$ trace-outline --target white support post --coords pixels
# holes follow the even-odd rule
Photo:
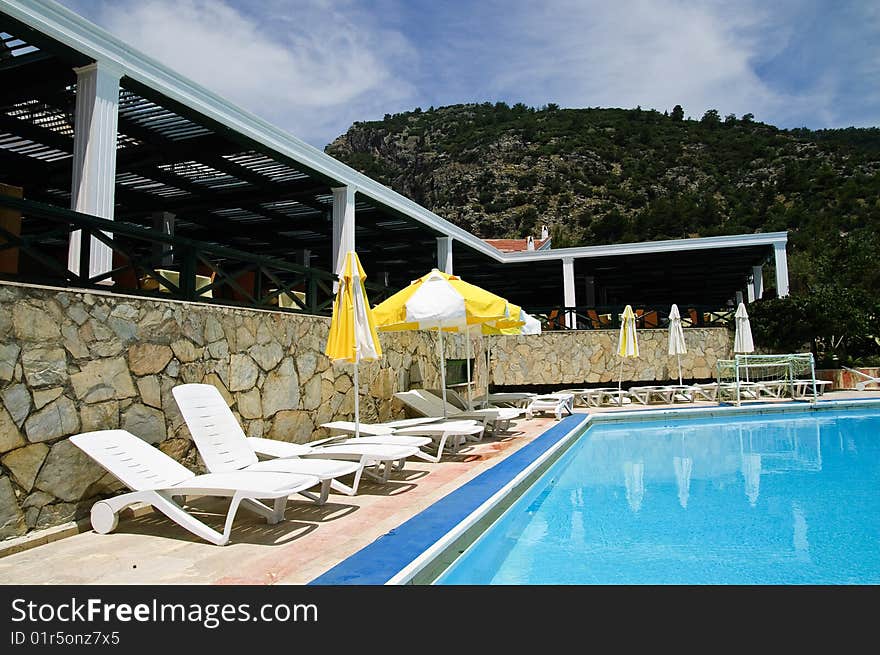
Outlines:
[[[753,294],[755,299],[758,300],[763,297],[763,266],[754,266],[752,276]]]
[[[448,274],[453,274],[453,237],[448,236],[437,237],[437,268],[442,271]]]
[[[738,308],[739,304],[743,302],[743,293],[740,289],[735,292],[735,304]]]
[[[574,278],[574,260],[571,256],[562,258],[563,272],[564,296],[564,302],[565,308],[574,308],[576,305],[576,294]],[[571,329],[576,328],[576,319],[573,313],[566,311],[565,316],[566,326]]]
[[[747,282],[746,287],[746,291],[748,302],[751,303],[755,301],[754,284],[753,279],[750,277]]]
[[[334,271],[338,276],[342,271],[344,266],[346,252],[355,249],[355,189],[351,186],[332,188],[333,196],[332,223],[332,257],[334,264]],[[334,293],[336,288],[336,282],[334,282]]]
[[[774,246],[777,297],[784,297],[789,295],[789,281],[786,246],[786,243],[775,243]]]
[[[113,221],[114,213],[119,90],[122,69],[104,62],[98,62],[74,69],[77,75],[71,196],[71,210]],[[89,277],[112,270],[112,249],[93,237],[89,246]],[[80,275],[81,231],[77,230],[70,235],[68,255],[68,269]],[[102,283],[113,284],[109,279]]]

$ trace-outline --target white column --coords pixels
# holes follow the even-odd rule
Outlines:
[[[71,209],[83,213],[112,220],[114,213],[119,84],[123,70],[112,64],[99,62],[75,69],[77,76],[72,172]],[[90,277],[112,270],[112,249],[93,238],[90,245]],[[68,269],[79,274],[81,231],[74,231],[69,240]]]
[[[787,260],[786,243],[776,243],[774,245],[775,265],[776,277],[777,297],[783,297],[789,295],[789,281]]]
[[[564,297],[564,304],[566,308],[573,308],[576,304],[576,295],[574,279],[574,260],[570,257],[566,257],[562,259],[563,271]],[[566,313],[566,325],[570,328],[575,328],[575,318],[573,314]]]
[[[437,268],[442,271],[449,274],[453,274],[453,237],[449,236],[437,237]]]
[[[751,276],[747,282],[746,289],[747,298],[749,303],[755,302],[754,285]]]
[[[735,292],[735,304],[738,308],[739,304],[743,302],[743,293],[740,289]]]
[[[334,271],[337,275],[342,272],[345,256],[348,251],[355,249],[355,189],[350,186],[332,188],[333,196],[332,223],[332,254],[334,265]]]
[[[752,281],[753,289],[753,294],[755,299],[761,299],[763,296],[763,266],[754,266],[753,269]]]

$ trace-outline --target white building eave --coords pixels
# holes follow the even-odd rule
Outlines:
[[[628,255],[652,254],[671,252],[683,252],[695,250],[763,246],[769,247],[787,243],[787,232],[764,233],[696,238],[630,243],[579,247],[572,247],[528,252],[506,253],[504,259],[505,263],[537,261],[568,258],[576,259]]]

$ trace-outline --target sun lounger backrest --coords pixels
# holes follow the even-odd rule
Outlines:
[[[394,395],[412,409],[423,416],[430,417],[439,417],[443,416],[442,400],[426,391],[417,389],[401,392],[396,392]],[[454,410],[457,412],[461,410]]]
[[[214,473],[234,471],[256,463],[258,459],[239,423],[216,387],[209,384],[185,384],[173,387],[172,392],[197,447],[208,469]]]
[[[155,447],[125,430],[118,429],[91,432],[75,435],[70,438],[72,442],[131,489],[135,491],[142,491],[166,488],[195,477],[192,472]]]
[[[434,405],[439,416],[443,414],[444,401],[442,397],[442,390],[438,389],[435,394],[431,390],[420,389],[413,391],[418,391],[421,396],[430,400]],[[460,413],[465,410],[456,406],[448,400],[450,390],[447,389],[447,399],[445,403],[446,411],[447,414],[453,414]]]

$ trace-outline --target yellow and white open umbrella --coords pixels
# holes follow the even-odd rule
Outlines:
[[[635,315],[630,305],[626,305],[621,317],[621,323],[619,335],[618,354],[621,358],[618,394],[618,404],[622,404],[622,388],[623,366],[624,359],[629,358],[637,358],[639,355],[639,351],[636,333]]]
[[[329,334],[325,354],[335,362],[349,362],[354,364],[354,398],[355,436],[359,436],[359,388],[358,367],[359,361],[379,359],[382,352],[363,282],[366,277],[356,252],[350,250],[346,255],[342,272],[339,277],[339,284],[335,298]]]
[[[469,326],[479,325],[489,321],[507,318],[507,301],[503,298],[462,280],[456,276],[434,269],[427,274],[415,280],[407,287],[389,297],[373,309],[376,328],[385,331],[416,330],[437,330],[439,335],[441,367],[441,389],[445,405],[446,398],[445,361],[442,332],[469,331]]]

